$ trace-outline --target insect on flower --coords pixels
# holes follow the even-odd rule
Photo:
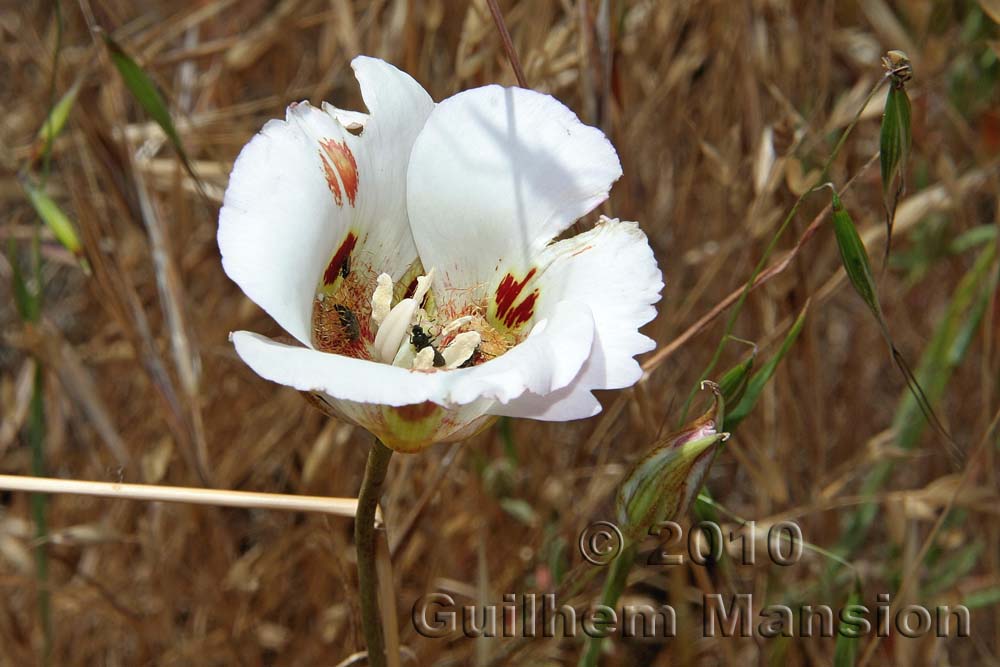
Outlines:
[[[571,224],[603,202],[622,171],[615,150],[605,136],[552,97],[533,91],[492,85],[463,92],[436,104],[412,78],[383,61],[360,56],[352,62],[368,114],[299,102],[289,106],[284,120],[271,120],[241,151],[234,165],[220,215],[218,239],[225,271],[241,289],[299,342],[289,346],[243,330],[230,335],[239,355],[261,377],[314,394],[336,415],[365,427],[397,451],[417,451],[435,442],[464,440],[501,414],[547,420],[580,419],[601,411],[592,390],[631,386],[642,373],[633,357],[654,347],[637,329],[653,318],[663,281],[651,249],[638,224],[603,217],[590,231],[556,241]]]
[[[446,365],[446,360],[433,343],[433,337],[423,330],[420,325],[414,325],[411,331],[410,342],[417,354],[429,347],[432,351],[432,365],[435,367],[441,367]]]

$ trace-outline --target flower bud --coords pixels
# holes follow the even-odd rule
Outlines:
[[[715,402],[707,412],[681,429],[659,440],[656,447],[637,463],[624,479],[619,489],[616,506],[618,523],[628,540],[641,539],[654,526],[664,521],[674,519],[685,511],[694,495],[700,488],[716,452],[717,444],[728,439],[729,433],[719,433],[717,429],[722,420],[723,399],[717,385],[705,382],[715,394]]]

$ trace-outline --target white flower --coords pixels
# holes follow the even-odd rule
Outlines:
[[[352,62],[369,114],[292,103],[284,121],[272,120],[244,147],[233,168],[220,216],[218,240],[226,273],[302,345],[286,345],[245,330],[231,334],[238,354],[260,377],[318,395],[340,416],[363,426],[398,451],[415,451],[432,443],[467,438],[500,414],[555,421],[584,418],[601,411],[591,390],[629,387],[642,374],[633,356],[654,347],[637,329],[653,318],[662,282],[651,248],[636,223],[603,218],[593,229],[558,242],[554,239],[604,200],[621,170],[615,150],[599,130],[583,125],[570,110],[547,94],[492,85],[460,93],[436,105],[412,78],[380,60],[360,56]]]

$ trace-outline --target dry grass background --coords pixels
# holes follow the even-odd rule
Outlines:
[[[0,473],[29,474],[31,453],[24,434],[35,356],[44,363],[47,461],[51,476],[198,486],[198,457],[211,484],[220,488],[356,496],[369,440],[365,432],[324,418],[292,390],[262,381],[239,362],[226,338],[231,329],[280,332],[222,273],[215,238],[218,201],[233,159],[250,136],[294,99],[331,100],[343,108],[363,108],[348,62],[358,52],[385,58],[413,75],[437,100],[471,86],[514,80],[484,2],[440,0],[192,0],[188,2],[83,0],[61,3],[64,25],[55,96],[81,82],[68,127],[53,147],[47,191],[76,222],[93,272],[88,278],[48,231],[43,232],[44,327],[25,327],[12,304],[10,260],[26,263],[37,219],[16,180],[50,105],[56,22],[53,4],[6,2],[0,8],[0,235],[14,250],[0,261]],[[957,252],[949,245],[965,231],[996,226],[1000,129],[996,27],[977,2],[735,0],[654,2],[524,0],[501,3],[530,85],[555,95],[612,137],[625,169],[605,210],[643,224],[667,279],[658,317],[646,330],[663,348],[746,280],[772,234],[880,73],[879,55],[901,47],[914,61],[914,153],[891,266],[879,275],[882,300],[900,349],[915,366],[954,300],[953,293],[983,247]],[[53,660],[56,665],[335,665],[360,648],[350,521],[320,516],[57,496],[50,500]],[[497,658],[508,640],[429,640],[415,635],[408,614],[415,598],[429,591],[453,592],[464,603],[550,588],[560,571],[579,562],[575,537],[589,521],[610,517],[609,493],[664,421],[677,422],[684,399],[720,340],[720,319],[680,341],[636,390],[602,396],[605,414],[576,424],[502,423],[466,444],[395,457],[386,500],[405,665],[575,664],[580,642],[535,642],[512,658]],[[722,505],[748,519],[795,516],[809,542],[831,549],[856,505],[860,481],[878,462],[894,461],[869,538],[849,558],[862,578],[862,600],[896,590],[955,485],[955,470],[929,428],[913,451],[897,447],[890,430],[904,391],[868,311],[843,280],[830,226],[824,223],[783,272],[753,294],[733,331],[771,354],[794,315],[812,298],[806,326],[757,406],[718,459],[707,486]],[[676,606],[681,635],[664,643],[617,642],[606,665],[831,664],[834,641],[701,638],[701,593],[753,593],[758,605],[795,599],[841,606],[850,581],[821,582],[830,561],[809,550],[797,566],[637,568],[629,596]],[[1000,659],[1000,531],[995,435],[919,572],[908,599],[928,605],[978,601],[969,639],[882,640],[870,664],[996,665]],[[40,648],[28,497],[4,493],[0,507],[0,665],[35,665]],[[994,293],[937,406],[942,419],[968,452],[979,442],[998,404],[997,301]],[[830,170],[836,184],[858,176],[845,199],[877,259],[884,244],[878,167],[866,166],[878,149],[880,94]],[[162,133],[133,101],[91,27],[112,33],[161,86],[207,194],[200,198]],[[786,251],[829,200],[815,193],[778,247]],[[720,370],[735,364],[746,348],[729,345]],[[585,606],[600,590],[595,580],[575,602]]]

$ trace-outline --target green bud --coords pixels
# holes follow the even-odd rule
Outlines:
[[[619,489],[616,506],[618,523],[628,541],[641,539],[654,526],[664,521],[674,519],[683,513],[701,486],[716,452],[717,445],[728,438],[728,433],[718,433],[717,428],[723,419],[723,399],[718,387],[713,383],[703,383],[711,388],[715,395],[715,403],[706,413],[681,429],[659,440],[653,450],[637,463],[625,477]]]

